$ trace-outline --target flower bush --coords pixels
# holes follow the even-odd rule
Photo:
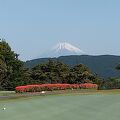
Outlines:
[[[22,86],[18,86],[14,89],[16,89],[16,92],[37,92],[46,91],[59,90],[74,89],[97,89],[98,87],[98,85],[96,84],[89,83],[85,83],[83,84],[42,84],[30,85]]]

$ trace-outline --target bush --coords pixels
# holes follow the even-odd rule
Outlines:
[[[96,84],[89,83],[86,83],[82,84],[42,84],[32,85],[20,86],[16,87],[16,92],[22,92],[20,93],[25,92],[37,92],[46,91],[59,90],[74,89],[97,89],[98,87],[98,85]]]

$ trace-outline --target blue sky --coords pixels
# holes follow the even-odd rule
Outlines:
[[[107,54],[120,55],[120,0],[0,0],[0,38],[5,38],[6,40],[11,46],[13,50],[20,54],[20,59],[26,60],[38,57],[43,53],[56,44],[56,43],[64,41],[68,42],[78,47],[84,51],[88,54],[95,55]]]

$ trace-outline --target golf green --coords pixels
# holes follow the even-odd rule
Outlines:
[[[39,96],[22,99],[23,98],[19,99],[10,100],[0,101],[0,119],[3,120],[119,120],[120,118],[120,94],[110,95],[103,95],[99,94],[89,95],[71,94],[69,95],[57,95]],[[3,108],[6,108],[4,111]]]

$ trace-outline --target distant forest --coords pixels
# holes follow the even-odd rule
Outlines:
[[[70,67],[72,67],[79,64],[83,64],[87,66],[92,72],[105,79],[113,77],[120,77],[120,75],[119,71],[114,68],[120,63],[120,56],[106,55],[95,56],[85,55],[72,55],[70,56],[63,56],[56,58],[41,58],[28,61],[25,62],[25,66],[29,68],[31,68],[37,65],[37,64],[41,64],[45,63],[49,61],[49,59],[55,60],[65,63],[63,64],[67,64]]]

